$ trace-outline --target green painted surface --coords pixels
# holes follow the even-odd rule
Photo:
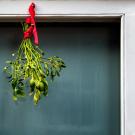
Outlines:
[[[61,77],[56,79],[53,83],[50,84],[48,97],[41,100],[38,106],[33,106],[32,98],[28,97],[23,101],[17,104],[12,101],[11,93],[11,89],[2,71],[5,61],[11,58],[11,53],[18,48],[17,47],[21,40],[22,35],[21,32],[21,25],[15,24],[5,24],[1,23],[0,26],[0,94],[0,135],[120,135],[120,40],[120,28],[119,24],[99,23],[95,24],[91,23],[68,23],[62,24],[57,23],[39,24],[38,29],[41,47],[48,52],[49,55],[57,55],[61,57],[65,60],[67,67],[66,69],[62,71]]]

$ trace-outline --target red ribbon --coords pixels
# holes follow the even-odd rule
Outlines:
[[[36,31],[35,17],[35,5],[33,2],[29,7],[29,12],[31,16],[26,18],[25,23],[32,25],[24,32],[24,39],[29,38],[33,35],[34,37],[34,42],[37,46],[39,44],[38,40],[37,29]]]

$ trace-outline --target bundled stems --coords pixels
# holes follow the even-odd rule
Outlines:
[[[6,61],[7,65],[8,66],[4,67],[4,71],[8,74],[9,83],[10,81],[13,91],[13,100],[16,101],[21,97],[23,97],[26,95],[25,88],[27,82],[29,82],[30,89],[29,94],[29,95],[33,96],[33,100],[36,105],[40,99],[42,95],[47,96],[48,94],[48,83],[47,78],[49,78],[52,80],[53,80],[55,76],[59,76],[60,74],[61,69],[65,68],[65,66],[64,61],[60,58],[56,56],[54,56],[47,58],[44,57],[44,52],[37,46],[33,45],[31,40],[30,38],[26,38],[25,40],[24,38],[16,54],[12,54],[13,56],[15,55],[16,57],[15,59],[11,61]],[[28,28],[28,24],[24,23],[23,25],[23,29],[25,32]]]

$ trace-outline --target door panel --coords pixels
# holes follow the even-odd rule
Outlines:
[[[15,104],[12,100],[12,91],[2,71],[5,61],[11,58],[11,53],[15,51],[21,41],[23,35],[22,34],[21,25],[16,23],[0,23],[0,76],[0,135],[76,135],[120,135],[120,23],[38,23],[37,27],[40,41],[40,47],[46,51],[46,57],[49,56],[54,55],[62,57],[65,61],[67,68],[62,71],[60,78],[56,78],[54,82],[49,84],[49,94],[47,98],[42,98],[38,105],[39,106],[34,106],[31,98],[27,96],[25,100]]]

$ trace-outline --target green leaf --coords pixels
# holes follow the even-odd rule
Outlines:
[[[42,93],[38,90],[37,90],[34,95],[33,101],[34,99],[34,104],[36,105],[40,99],[40,94]]]
[[[12,61],[6,61],[6,64],[12,64]]]
[[[61,76],[60,75],[59,71],[56,71],[57,76]]]
[[[25,92],[21,90],[18,89],[16,92],[16,96],[19,97],[24,97],[25,96]]]

